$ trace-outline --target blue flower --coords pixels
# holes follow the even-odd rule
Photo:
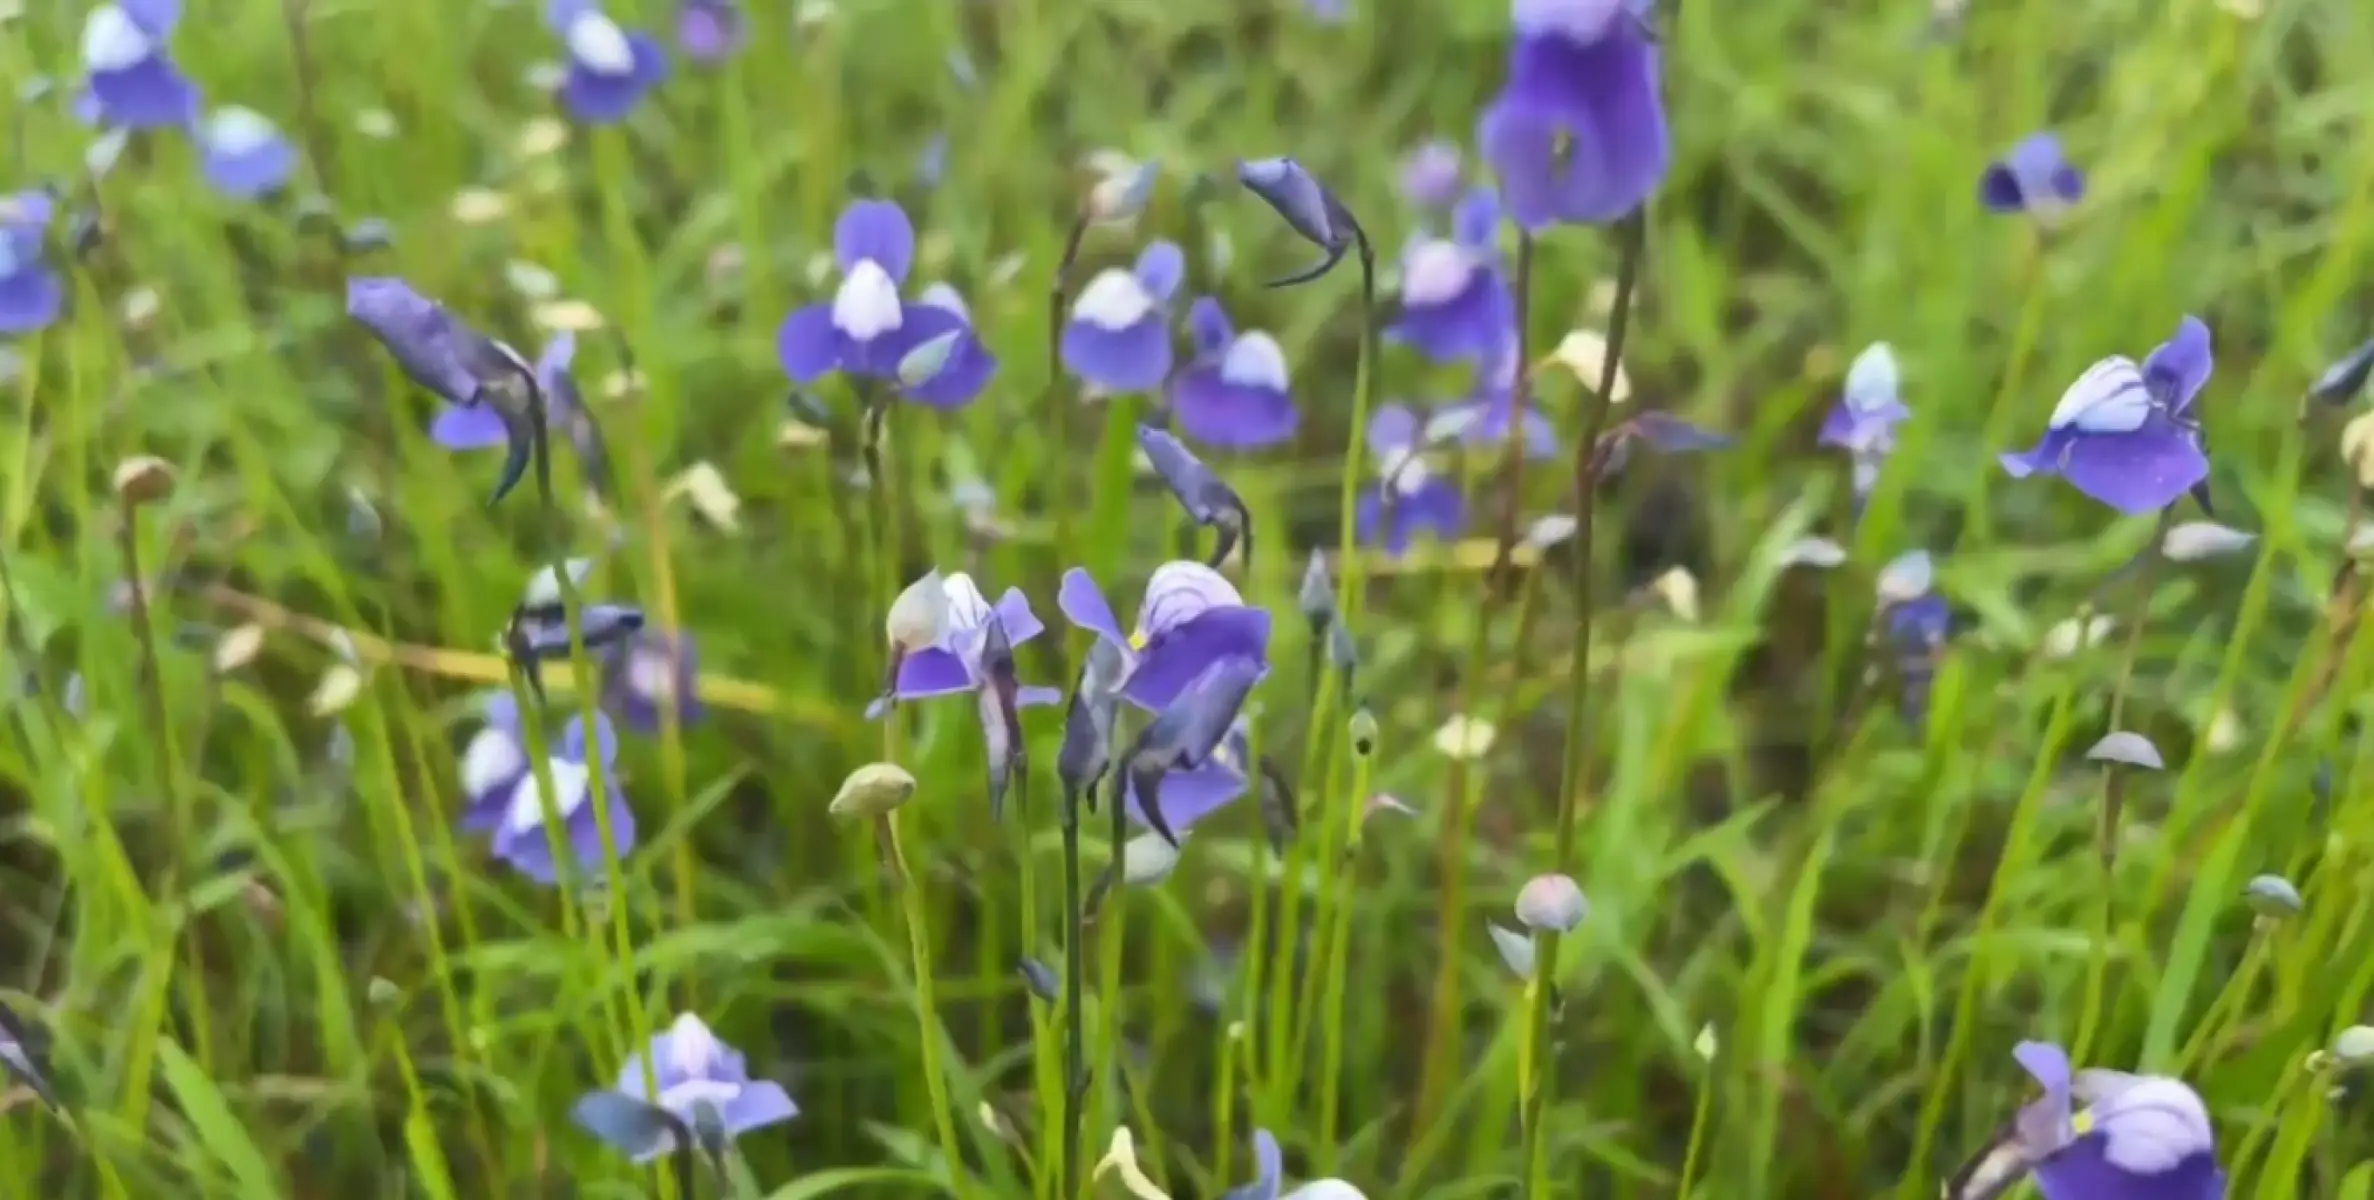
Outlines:
[[[1535,232],[1558,223],[1608,223],[1635,211],[1659,185],[1670,166],[1670,138],[1661,94],[1658,51],[1645,21],[1622,0],[1514,0],[1514,39],[1506,84],[1479,121],[1481,154],[1497,176],[1515,221]]]
[[[1365,237],[1356,219],[1337,197],[1293,158],[1279,157],[1238,162],[1237,173],[1240,183],[1261,198],[1288,223],[1289,227],[1321,249],[1325,257],[1311,268],[1268,282],[1270,287],[1288,286],[1316,279],[1331,270],[1351,247]]]
[[[1424,209],[1447,209],[1461,196],[1462,155],[1456,144],[1442,139],[1433,139],[1419,145],[1404,158],[1400,173],[1401,192],[1413,204]]]
[[[2029,1041],[2018,1045],[2014,1057],[2044,1090],[2044,1096],[2020,1110],[2012,1134],[2045,1200],[2223,1200],[2226,1178],[2216,1159],[2213,1130],[2201,1098],[2190,1086],[2174,1078],[2096,1069],[2073,1072],[2066,1052],[2052,1043]]]
[[[572,1114],[579,1125],[642,1164],[678,1148],[665,1123],[636,1119],[631,1106],[618,1104],[612,1097],[655,1106],[689,1129],[716,1128],[728,1139],[797,1117],[799,1108],[779,1082],[751,1079],[744,1055],[721,1042],[695,1014],[680,1014],[666,1030],[654,1036],[646,1049],[627,1060],[611,1090],[581,1097]]]
[[[76,103],[78,114],[97,123],[122,129],[188,128],[196,121],[200,104],[198,90],[170,59],[165,44],[181,17],[181,0],[124,0],[95,7],[85,20],[80,50],[89,85]]]
[[[1060,355],[1064,368],[1083,381],[1112,393],[1151,391],[1160,387],[1170,374],[1173,357],[1167,306],[1184,275],[1184,256],[1176,245],[1159,240],[1144,248],[1132,270],[1108,268],[1095,275],[1079,294],[1061,334]]]
[[[1135,627],[1125,633],[1106,597],[1086,571],[1075,567],[1062,576],[1057,605],[1073,624],[1121,650],[1124,666],[1119,687],[1122,696],[1144,710],[1158,712],[1170,706],[1194,680],[1220,660],[1235,657],[1251,659],[1267,668],[1270,618],[1266,610],[1246,605],[1237,588],[1216,570],[1200,562],[1177,560],[1158,566],[1145,587]]]
[[[623,120],[648,91],[669,74],[663,47],[646,32],[626,30],[602,12],[595,0],[547,0],[546,17],[549,27],[563,39],[569,61],[559,94],[564,105],[581,121],[602,125]]]
[[[2086,184],[2084,174],[2067,161],[2057,135],[2040,131],[2025,138],[1981,173],[1980,200],[1985,207],[1999,213],[2024,213],[2048,220],[2056,219],[2082,199]]]
[[[1853,491],[1859,500],[1868,496],[1876,482],[1881,464],[1895,446],[1895,427],[1912,415],[1900,397],[1900,378],[1896,360],[1887,342],[1869,345],[1851,364],[1840,401],[1827,414],[1819,436],[1821,444],[1845,449],[1853,459]]]
[[[696,63],[716,63],[728,58],[742,46],[745,36],[745,19],[740,5],[734,0],[680,0],[678,7],[677,39],[680,50]]]
[[[1508,285],[1503,277],[1496,242],[1499,204],[1490,188],[1472,189],[1459,203],[1453,217],[1453,234],[1448,238],[1421,236],[1412,239],[1402,257],[1399,314],[1387,335],[1438,361],[1487,358],[1499,353],[1512,335],[1514,308]]]
[[[991,682],[983,662],[993,617],[1011,648],[1033,640],[1045,628],[1032,611],[1026,596],[1017,588],[1009,588],[993,607],[969,574],[955,571],[941,580],[945,609],[938,619],[938,632],[931,644],[913,649],[901,655],[888,695],[876,699],[867,710],[869,720],[883,716],[894,703],[979,692]],[[1062,699],[1059,691],[1044,687],[1019,687],[1017,700],[1020,707],[1056,704]]]
[[[835,371],[867,379],[896,380],[899,362],[913,349],[966,325],[960,314],[930,304],[904,305],[898,290],[912,269],[915,245],[913,225],[894,201],[859,200],[844,209],[835,226],[835,255],[843,277],[831,301],[802,308],[789,315],[777,333],[777,351],[782,368],[795,383],[810,384]]]
[[[47,192],[33,188],[0,198],[0,336],[33,333],[55,322],[63,310],[64,284],[45,261],[47,229],[55,214],[55,202]]]
[[[948,358],[929,379],[902,387],[904,396],[933,408],[952,409],[968,404],[984,390],[999,362],[978,335],[972,323],[966,301],[951,284],[934,283],[922,289],[916,305],[933,313],[952,315],[959,323],[957,336]]]
[[[1171,382],[1170,393],[1172,408],[1180,429],[1191,439],[1216,447],[1240,449],[1259,448],[1291,439],[1300,419],[1291,396],[1287,365],[1282,349],[1270,334],[1258,330],[1238,335],[1216,300],[1201,296],[1191,308],[1189,320],[1196,352],[1195,362]]]
[[[591,737],[582,718],[571,718],[546,766],[553,787],[549,805],[561,823],[559,841],[580,872],[591,872],[605,861],[599,816],[591,804],[599,775],[612,843],[619,857],[630,853],[636,842],[636,825],[615,770],[617,737],[607,717],[597,714]],[[492,854],[533,880],[550,886],[561,877],[546,826],[546,796],[522,750],[515,762],[491,750],[480,758],[475,744],[464,756],[464,785],[473,797],[459,824],[466,830],[490,832]],[[517,771],[507,788],[499,787],[499,767]],[[518,746],[516,726],[506,731]],[[517,709],[508,712],[516,721]]]
[[[1388,555],[1400,558],[1420,532],[1446,542],[1458,536],[1466,517],[1465,499],[1454,482],[1434,475],[1422,455],[1421,425],[1415,414],[1401,405],[1388,405],[1373,416],[1367,434],[1367,447],[1377,466],[1378,482],[1358,495],[1355,515],[1358,540],[1364,544],[1381,544]]]
[[[2192,404],[2214,369],[2209,330],[2199,319],[2187,315],[2169,340],[2156,347],[2140,367],[2122,355],[2099,360],[2065,391],[2049,420],[2045,437],[2028,452],[2001,455],[2002,466],[2017,479],[2040,473],[2061,475],[2081,492],[2128,516],[2159,511],[2206,480],[2209,466]]]
[[[198,133],[203,174],[214,188],[236,198],[253,200],[282,190],[294,175],[299,161],[296,150],[273,122],[254,110],[238,106],[225,106],[208,115]]]
[[[705,712],[698,698],[698,652],[691,636],[643,627],[626,638],[604,659],[603,688],[605,703],[629,729],[642,733],[653,733],[663,727],[665,713],[672,711],[679,727],[691,725]]]

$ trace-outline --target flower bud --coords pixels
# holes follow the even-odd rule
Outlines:
[[[1560,874],[1545,874],[1533,878],[1522,887],[1516,899],[1514,909],[1517,920],[1529,930],[1565,933],[1577,927],[1588,913],[1588,903],[1578,884],[1570,877]]]
[[[140,507],[162,500],[171,493],[176,477],[175,469],[163,459],[152,456],[136,456],[123,461],[116,467],[113,477],[113,486],[120,500],[128,506]]]
[[[908,802],[916,790],[917,782],[909,772],[896,764],[877,762],[859,767],[846,778],[827,809],[831,815],[844,818],[882,817]]]

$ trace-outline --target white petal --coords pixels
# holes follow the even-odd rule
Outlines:
[[[613,21],[599,12],[587,10],[570,23],[565,38],[570,55],[580,66],[593,73],[614,77],[631,75],[634,70],[634,52],[623,30]]]
[[[1883,341],[1871,345],[1859,354],[1849,368],[1844,387],[1844,399],[1849,409],[1862,413],[1873,412],[1896,400],[1901,389],[1898,365],[1890,346]]]
[[[1883,567],[1879,575],[1876,588],[1879,599],[1884,603],[1902,603],[1921,598],[1930,592],[1934,585],[1934,566],[1930,555],[1925,551],[1915,550],[1898,556]]]
[[[1241,594],[1232,582],[1217,570],[1199,561],[1182,559],[1167,562],[1156,568],[1149,578],[1145,593],[1148,597],[1182,588],[1188,588],[1215,604],[1241,606],[1243,602]]]
[[[1073,318],[1104,330],[1115,331],[1133,327],[1153,310],[1154,301],[1133,273],[1115,268],[1109,268],[1096,275],[1081,292],[1073,307]]]
[[[204,131],[204,139],[208,147],[218,154],[229,156],[244,155],[265,147],[277,139],[279,130],[271,120],[254,110],[239,106],[225,106],[208,116]]]
[[[707,1103],[717,1109],[722,1120],[725,1108],[742,1094],[745,1084],[695,1077],[662,1090],[657,1100],[658,1105],[690,1123],[698,1104]]]
[[[553,566],[548,564],[537,571],[530,579],[522,594],[521,605],[528,607],[542,607],[560,603],[563,598],[557,575]],[[563,563],[573,588],[581,587],[589,577],[593,564],[591,557],[573,557]]]
[[[2181,523],[2170,528],[2163,537],[2162,552],[2172,561],[2189,562],[2241,552],[2255,542],[2255,535],[2212,522],[2195,521]]]
[[[486,795],[497,788],[514,781],[526,766],[525,756],[517,742],[507,731],[489,728],[479,731],[468,743],[461,766],[461,781],[465,793],[475,799]]]
[[[555,759],[549,763],[555,791],[553,807],[556,815],[565,820],[589,799],[591,793],[590,772],[584,764]],[[514,789],[505,814],[505,826],[513,832],[524,832],[538,828],[544,821],[543,797],[537,776],[531,771]]]
[[[1288,377],[1284,356],[1275,339],[1265,332],[1254,331],[1235,338],[1223,359],[1220,373],[1222,380],[1228,384],[1282,392],[1287,389]]]
[[[1404,260],[1402,292],[1405,303],[1423,306],[1439,305],[1457,297],[1468,285],[1476,268],[1473,258],[1464,247],[1450,241],[1428,240],[1419,243],[1409,251]]]
[[[1308,1182],[1284,1194],[1280,1200],[1367,1200],[1364,1193],[1357,1187],[1341,1179],[1327,1178]]]
[[[1122,880],[1132,886],[1144,886],[1159,883],[1171,875],[1180,860],[1181,852],[1160,836],[1150,832],[1132,838],[1124,844],[1122,858]]]
[[[993,610],[988,600],[968,573],[956,572],[945,577],[943,587],[947,600],[947,618],[949,625],[961,629],[977,629],[985,626]]]
[[[138,64],[151,56],[155,50],[154,44],[120,7],[114,4],[106,4],[90,12],[83,31],[81,51],[85,68],[92,72],[120,71]]]
[[[1530,981],[1535,974],[1537,957],[1533,941],[1528,935],[1495,923],[1488,923],[1487,928],[1496,949],[1504,964],[1521,979]]]
[[[678,1016],[667,1031],[670,1065],[681,1075],[697,1078],[711,1074],[722,1060],[724,1049],[713,1033],[700,1018],[690,1012]]]
[[[918,298],[918,303],[954,314],[969,325],[971,321],[969,307],[961,294],[952,286],[944,282],[936,282],[923,289]]]
[[[951,592],[936,568],[906,587],[894,601],[886,620],[886,633],[891,644],[910,650],[923,648],[937,641],[949,622]]]
[[[2129,433],[2143,426],[2151,407],[2150,396],[2137,365],[2121,355],[2100,360],[2077,379],[2063,394],[2047,424],[2053,430],[2069,428],[2086,433]]]
[[[2097,1106],[2094,1112],[2106,1138],[2105,1157],[2114,1166],[2134,1174],[2157,1174],[2171,1170],[2185,1158],[2210,1148],[2210,1125],[2203,1103],[2190,1087],[2170,1078],[2144,1077],[2134,1086]]]
[[[868,341],[901,327],[903,316],[896,284],[882,266],[870,259],[861,261],[847,274],[836,293],[832,306],[832,320],[835,327],[855,340]]]
[[[1623,0],[1515,0],[1512,25],[1523,34],[1552,35],[1583,45],[1595,43],[1602,38],[1623,7]]]

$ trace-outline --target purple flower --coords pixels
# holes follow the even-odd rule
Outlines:
[[[483,724],[466,745],[459,765],[464,803],[457,825],[468,832],[492,832],[500,823],[511,796],[530,771],[518,702],[512,693],[505,691],[491,694],[483,706]]]
[[[1220,749],[1236,730],[1241,708],[1252,687],[1268,672],[1263,659],[1233,653],[1214,660],[1173,697],[1140,732],[1124,758],[1127,786],[1138,801],[1133,813],[1173,848],[1180,842],[1171,804],[1166,803],[1166,782],[1199,770],[1218,760],[1225,765]],[[1197,817],[1217,806],[1208,796],[1202,796]],[[1190,815],[1183,806],[1177,815]]]
[[[1199,766],[1163,772],[1155,800],[1162,820],[1151,820],[1140,796],[1137,779],[1133,774],[1124,780],[1125,813],[1136,824],[1160,832],[1166,828],[1172,840],[1189,832],[1191,828],[1245,793],[1248,787],[1250,756],[1248,723],[1240,716]]]
[[[1170,392],[1173,411],[1182,431],[1194,441],[1222,448],[1251,449],[1275,444],[1292,438],[1299,419],[1290,394],[1287,365],[1281,348],[1271,335],[1259,330],[1237,335],[1216,299],[1200,296],[1191,308],[1189,320],[1196,349],[1195,361],[1172,381]]]
[[[1253,1135],[1255,1179],[1251,1182],[1234,1188],[1223,1194],[1220,1200],[1278,1200],[1282,1186],[1283,1166],[1281,1148],[1275,1137],[1267,1129],[1256,1129]]]
[[[1924,716],[1936,668],[1951,632],[1952,614],[1948,599],[1934,590],[1934,565],[1927,551],[1915,550],[1896,557],[1883,567],[1877,579],[1876,619],[1901,687],[1902,709],[1915,722]]]
[[[1367,432],[1367,447],[1377,464],[1379,483],[1359,495],[1355,514],[1359,541],[1364,544],[1379,544],[1394,558],[1405,554],[1415,536],[1423,531],[1444,542],[1456,538],[1465,521],[1465,499],[1453,481],[1433,475],[1422,455],[1421,425],[1414,413],[1401,405],[1389,405],[1375,413]]]
[[[1986,208],[1999,213],[2023,212],[2049,220],[2061,216],[2083,197],[2086,177],[2067,161],[2057,135],[2040,131],[2025,138],[1981,173],[1980,198]]]
[[[1422,440],[1426,445],[1455,440],[1466,446],[1493,451],[1504,449],[1510,433],[1517,363],[1512,330],[1499,351],[1479,364],[1477,387],[1470,398],[1439,407],[1426,421]],[[1531,405],[1524,410],[1519,433],[1527,459],[1547,458],[1557,453],[1557,435],[1547,416]]]
[[[1146,586],[1134,628],[1125,634],[1109,602],[1088,573],[1077,567],[1066,572],[1059,586],[1058,606],[1072,623],[1122,650],[1124,668],[1120,686],[1122,696],[1145,710],[1158,712],[1169,707],[1196,678],[1223,658],[1242,657],[1266,665],[1270,625],[1267,610],[1246,606],[1236,587],[1211,566],[1180,559],[1158,566]]]
[[[1350,0],[1304,0],[1304,11],[1315,20],[1327,24],[1343,24],[1351,19]]]
[[[602,12],[594,0],[547,0],[546,15],[548,26],[563,39],[568,57],[567,71],[559,92],[563,103],[578,120],[597,125],[622,121],[649,89],[667,77],[668,65],[662,46],[646,32],[626,30]]]
[[[1320,182],[1292,158],[1280,157],[1238,162],[1237,173],[1240,183],[1270,206],[1296,232],[1321,249],[1324,256],[1315,266],[1268,282],[1267,287],[1289,286],[1316,279],[1331,270],[1354,244],[1365,244],[1365,235],[1349,210]]]
[[[965,326],[960,315],[932,304],[903,305],[898,290],[911,271],[915,245],[914,230],[906,214],[895,202],[861,199],[844,209],[835,226],[835,254],[843,278],[830,302],[799,308],[784,321],[777,334],[778,361],[794,383],[810,384],[837,370],[866,379],[895,380],[899,361],[918,346]]]
[[[1167,431],[1154,426],[1140,425],[1136,433],[1139,447],[1182,508],[1197,524],[1216,529],[1219,535],[1209,564],[1218,568],[1242,539],[1248,562],[1252,554],[1250,514],[1242,499],[1187,447]]]
[[[1433,139],[1419,145],[1406,156],[1401,166],[1400,185],[1404,196],[1413,204],[1426,209],[1450,208],[1461,195],[1462,158],[1460,150],[1454,143],[1441,139]]]
[[[686,57],[697,63],[717,63],[732,55],[742,46],[746,32],[744,15],[737,0],[679,0],[677,31],[679,48]]]
[[[1896,360],[1887,342],[1874,343],[1859,354],[1850,367],[1841,399],[1826,416],[1819,437],[1821,444],[1847,449],[1853,465],[1853,491],[1859,503],[1867,497],[1876,483],[1882,462],[1895,446],[1895,427],[1912,415],[1900,398],[1900,378]]]
[[[673,711],[679,727],[694,723],[704,712],[697,695],[698,663],[697,649],[689,635],[644,628],[630,635],[614,649],[604,662],[604,697],[608,708],[630,729],[649,734],[662,728],[665,713]]]
[[[947,283],[934,283],[922,289],[916,306],[937,316],[944,314],[957,319],[957,337],[946,362],[926,381],[905,386],[902,394],[927,406],[945,410],[963,406],[979,396],[996,370],[997,358],[979,338],[970,320],[969,308],[960,293]]]
[[[1632,213],[1655,190],[1670,166],[1671,145],[1659,84],[1658,52],[1646,24],[1621,0],[1513,0],[1514,43],[1507,82],[1479,122],[1478,141],[1517,223],[1533,232],[1559,223],[1606,223]]]
[[[1095,275],[1079,293],[1061,335],[1060,356],[1064,368],[1083,381],[1112,393],[1151,391],[1160,387],[1171,371],[1173,354],[1166,308],[1184,275],[1184,256],[1175,244],[1158,240],[1145,248],[1131,271],[1108,268]]]
[[[608,825],[616,853],[623,858],[635,845],[635,822],[614,769],[618,738],[607,717],[597,714],[591,739],[581,718],[572,718],[564,728],[558,746],[546,765],[552,784],[550,807],[561,823],[559,839],[579,871],[593,871],[604,861],[600,819],[591,802],[598,785],[607,808]],[[539,883],[556,884],[560,875],[546,827],[546,796],[535,771],[526,769],[491,812],[491,821],[465,812],[465,828],[487,828],[493,855]]]
[[[2065,1050],[2049,1042],[2020,1042],[2014,1056],[2045,1092],[2019,1112],[2012,1135],[2045,1200],[2223,1200],[2226,1178],[2216,1159],[2213,1132],[2204,1103],[2193,1089],[2178,1079],[2097,1069],[2073,1072]]]
[[[605,1102],[608,1096],[621,1096],[639,1103],[652,1103],[692,1130],[713,1124],[730,1140],[754,1129],[792,1120],[800,1111],[779,1082],[751,1079],[744,1055],[721,1042],[696,1015],[680,1014],[668,1029],[654,1036],[646,1050],[629,1058],[609,1093],[595,1093],[579,1100],[573,1115],[582,1127],[630,1155],[635,1162],[646,1162],[675,1150],[675,1136],[659,1126],[614,1118],[624,1110]],[[714,1121],[702,1120],[702,1108],[711,1109]]]
[[[89,87],[77,103],[78,114],[97,123],[122,129],[187,128],[196,121],[200,103],[198,91],[169,58],[164,46],[181,16],[181,0],[124,0],[95,7],[85,20],[80,47]]]
[[[2040,473],[2058,473],[2083,493],[2127,515],[2159,511],[2206,480],[2209,466],[2191,404],[2214,370],[2209,331],[2197,318],[2186,316],[2173,336],[2152,351],[2140,368],[2124,355],[2098,361],[2065,391],[2048,421],[2046,436],[2029,452],[2001,455],[2002,466],[2017,479]]]
[[[283,189],[296,171],[298,159],[294,148],[273,122],[254,110],[238,106],[224,106],[208,116],[198,131],[202,170],[209,183],[223,193],[239,199],[257,199]]]
[[[991,618],[994,614],[1010,646],[1018,646],[1036,637],[1045,628],[1032,612],[1028,600],[1018,588],[1009,588],[993,608],[969,574],[957,572],[946,575],[941,584],[946,600],[946,615],[932,644],[906,652],[900,657],[890,694],[875,700],[866,711],[869,720],[883,715],[894,703],[976,692],[990,682],[983,665]],[[1019,707],[1051,705],[1062,699],[1059,691],[1048,687],[1018,686],[1016,699]]]
[[[366,327],[395,357],[409,379],[454,405],[481,405],[491,385],[526,381],[533,374],[516,353],[467,326],[440,304],[419,294],[402,280],[390,277],[357,277],[347,282],[347,315]]]
[[[0,198],[0,336],[35,332],[56,321],[63,309],[64,289],[60,278],[45,262],[45,239],[56,208],[53,198],[45,191],[30,189]]]
[[[1399,317],[1386,333],[1436,360],[1485,359],[1501,353],[1511,335],[1514,310],[1510,292],[1501,272],[1495,237],[1500,207],[1490,188],[1472,189],[1459,203],[1453,217],[1452,238],[1414,237],[1402,256]]]

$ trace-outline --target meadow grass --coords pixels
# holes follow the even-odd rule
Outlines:
[[[1193,548],[1174,507],[1130,468],[1131,397],[1090,404],[1044,377],[1048,288],[1096,149],[1162,160],[1167,182],[1136,232],[1091,231],[1082,265],[1121,263],[1157,233],[1187,246],[1190,283],[1285,345],[1304,422],[1289,450],[1210,458],[1255,514],[1245,595],[1279,614],[1278,669],[1256,694],[1255,743],[1298,772],[1304,830],[1280,863],[1247,804],[1197,831],[1171,880],[1113,894],[1089,931],[1088,1156],[1127,1124],[1144,1170],[1183,1198],[1244,1182],[1253,1126],[1280,1136],[1293,1178],[1338,1175],[1381,1197],[1508,1195],[1519,1186],[1521,1064],[1552,1082],[1537,1138],[1555,1196],[1926,1196],[2029,1095],[2008,1051],[2022,1037],[2074,1043],[2083,1061],[2185,1076],[2209,1103],[2238,1198],[2374,1194],[2362,1103],[2307,1057],[2363,1016],[2374,979],[2374,745],[2361,721],[2374,641],[2329,592],[2356,509],[2331,413],[2301,413],[2305,381],[2373,322],[2374,142],[2363,136],[2374,20],[2345,0],[2273,0],[2253,19],[2207,1],[1985,2],[1942,37],[1917,3],[1686,3],[1663,18],[1676,165],[1649,210],[1628,401],[1736,435],[1718,454],[1637,461],[1603,504],[1574,873],[1593,909],[1554,962],[1562,1006],[1540,1036],[1483,929],[1553,857],[1577,625],[1562,547],[1488,582],[1498,456],[1473,457],[1475,541],[1360,559],[1353,617],[1375,753],[1346,747],[1347,696],[1306,676],[1294,595],[1307,551],[1336,546],[1360,330],[1350,270],[1293,290],[1260,288],[1309,253],[1249,196],[1190,197],[1185,177],[1293,153],[1344,197],[1391,257],[1415,219],[1393,188],[1400,152],[1430,134],[1466,141],[1504,66],[1503,0],[1364,3],[1348,25],[1244,0],[876,0],[754,5],[749,49],[716,70],[682,64],[627,125],[545,136],[554,105],[526,75],[560,52],[528,3],[193,0],[174,51],[210,95],[272,113],[308,150],[301,189],[393,224],[393,247],[347,257],[285,202],[237,203],[204,190],[182,138],[145,138],[92,190],[106,239],[72,268],[69,318],[11,346],[0,514],[18,695],[0,752],[10,1004],[48,1028],[69,1124],[16,1088],[0,1099],[0,1176],[58,1197],[633,1196],[676,1189],[568,1124],[569,1106],[679,1011],[700,1012],[804,1110],[738,1142],[746,1183],[765,1196],[1054,1196],[1061,1016],[1025,990],[1018,958],[1061,964],[1053,709],[1025,714],[1038,780],[990,823],[973,714],[960,703],[869,726],[888,579],[869,543],[848,389],[826,386],[839,437],[788,436],[775,326],[832,287],[815,266],[847,198],[895,195],[917,216],[922,277],[959,281],[1002,371],[969,409],[894,413],[885,449],[906,557],[1024,588],[1056,629],[1021,652],[1026,681],[1065,685],[1087,642],[1052,616],[1057,574],[1082,564],[1111,586]],[[630,598],[699,641],[710,712],[623,751],[642,839],[602,891],[567,898],[508,873],[452,825],[474,694],[507,678],[491,647],[529,574],[560,548],[528,493],[487,510],[494,461],[427,443],[428,403],[340,313],[347,274],[397,274],[523,348],[542,339],[510,263],[535,263],[603,318],[577,365],[620,467],[609,519],[572,519],[565,548],[602,557],[586,593]],[[2220,369],[2202,400],[2221,520],[2259,535],[2247,556],[2113,575],[2156,531],[1992,461],[2034,439],[2064,385],[2101,355],[2143,353],[2190,311],[2215,329]],[[1875,571],[1928,548],[1960,619],[1921,723],[1859,681]],[[1896,347],[1914,412],[1860,522],[1847,523],[1845,461],[1812,445],[1850,356],[1878,339]],[[2085,204],[2050,234],[1974,202],[1989,157],[2048,126],[2092,176]],[[1615,238],[1571,228],[1534,248],[1531,346],[1604,325]],[[79,176],[89,133],[59,91],[6,105],[8,189]],[[897,820],[908,887],[893,887],[867,831],[826,817],[838,781],[883,749],[921,785]],[[73,76],[81,5],[32,5],[0,35],[0,77]],[[2151,735],[2169,769],[2129,776],[2112,867],[2095,850],[2104,772],[2081,753],[2114,725]],[[1380,395],[1449,398],[1466,379],[1388,348]],[[704,518],[668,481],[706,461],[741,499],[733,529]],[[176,466],[172,495],[135,511],[109,480],[135,454]],[[1571,449],[1589,382],[1545,366],[1533,382]],[[2304,911],[2258,925],[2240,895],[2259,872],[2297,882]],[[1572,507],[1561,461],[1524,472],[1523,520]],[[1831,572],[1785,568],[1782,548],[1819,529],[1851,550]],[[976,476],[996,494],[997,537],[970,523],[951,486]],[[2119,622],[2098,644],[2054,646],[2054,629],[2098,610]],[[1697,612],[1643,598],[1676,565],[1695,580]],[[1455,716],[1496,729],[1478,753],[1444,751]],[[1356,819],[1372,791],[1406,800],[1417,819]],[[257,657],[217,670],[225,637],[263,633]],[[558,709],[588,692],[566,663],[548,673]],[[343,669],[360,672],[350,702],[308,703]],[[944,178],[917,178],[932,135],[949,138]],[[626,24],[665,24],[657,1],[619,2]],[[153,581],[126,604],[129,549]]]

